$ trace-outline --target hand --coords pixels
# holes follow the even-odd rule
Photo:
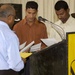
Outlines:
[[[30,50],[31,49],[28,49],[24,51],[24,52],[28,53]]]
[[[24,58],[22,58],[23,62],[26,63],[26,59]]]

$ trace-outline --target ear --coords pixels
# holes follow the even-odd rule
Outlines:
[[[67,12],[70,12],[70,9],[67,9]]]
[[[4,18],[5,22],[8,24],[9,24],[10,18],[10,16],[8,16]]]
[[[12,18],[11,14],[9,17],[8,15],[8,19],[7,17],[9,24],[11,22]]]

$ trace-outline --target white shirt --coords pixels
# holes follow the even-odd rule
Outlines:
[[[19,41],[17,37],[14,33],[5,22],[0,21],[0,70],[4,70],[13,69],[15,71],[20,71],[22,68],[23,70],[24,64],[20,56],[19,49]]]
[[[71,15],[68,20],[67,19],[66,23],[62,23],[61,20],[58,21],[54,24],[56,24],[63,28],[65,35],[66,37],[66,33],[69,32],[75,32],[75,20]],[[55,38],[58,42],[62,40],[59,34],[52,28],[51,27],[50,34],[50,38]]]

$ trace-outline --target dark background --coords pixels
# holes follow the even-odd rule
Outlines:
[[[8,3],[4,3],[6,4],[10,4],[15,8],[16,12],[16,14],[15,21],[13,26],[21,20],[22,20],[22,4],[16,4]],[[1,2],[0,6],[3,5]],[[19,20],[18,21],[18,19],[19,19]]]

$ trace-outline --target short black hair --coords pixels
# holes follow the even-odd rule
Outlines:
[[[26,9],[30,8],[35,9],[37,10],[38,8],[38,4],[34,1],[28,1],[26,4]]]
[[[67,3],[68,2],[62,1],[58,1],[55,5],[54,7],[56,11],[57,9],[57,11],[63,8],[65,10],[67,10],[69,7]]]

